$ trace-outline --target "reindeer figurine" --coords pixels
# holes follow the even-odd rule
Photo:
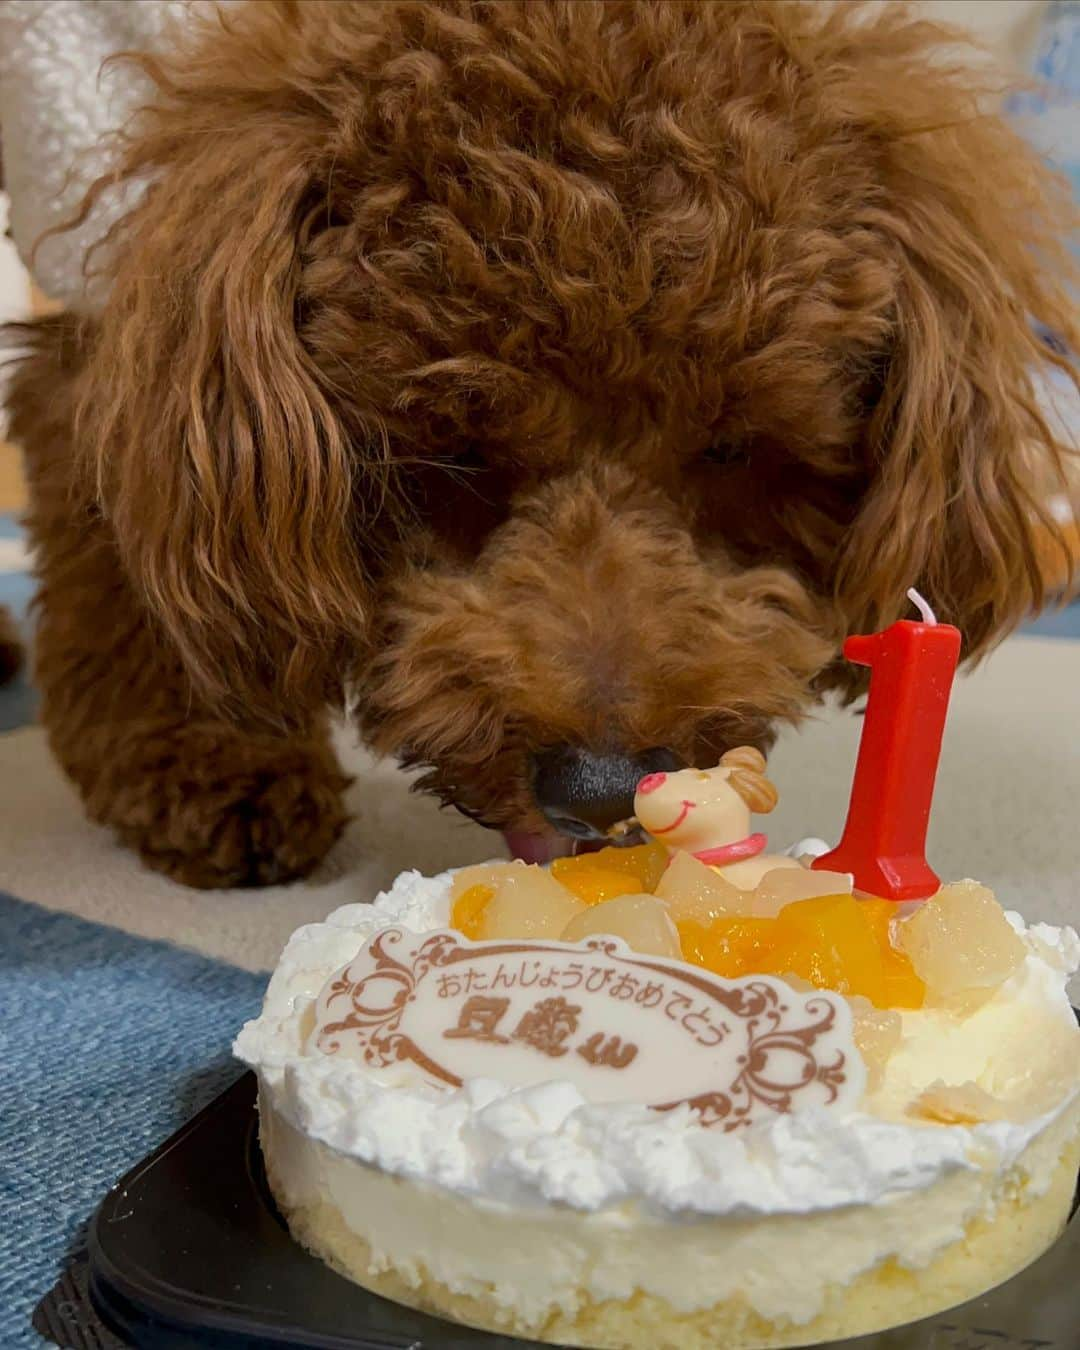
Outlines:
[[[651,773],[638,782],[635,798],[635,818],[647,833],[673,851],[688,851],[740,890],[753,891],[766,874],[778,869],[805,869],[795,857],[766,854],[767,836],[751,832],[751,813],[770,813],[779,801],[775,785],[765,776],[765,759],[755,747],[743,746],[726,752],[717,766],[709,770],[689,769],[668,773]]]

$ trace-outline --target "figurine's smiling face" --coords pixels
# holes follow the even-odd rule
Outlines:
[[[750,809],[730,781],[732,769],[723,765],[710,770],[689,769],[671,773],[648,774],[638,785],[635,800],[635,815],[644,830],[669,847],[693,851],[717,847],[746,837],[750,831]]]

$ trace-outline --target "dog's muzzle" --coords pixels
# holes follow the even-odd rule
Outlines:
[[[641,779],[650,773],[674,771],[684,766],[680,758],[667,748],[654,748],[632,755],[594,752],[573,746],[559,745],[534,754],[531,759],[532,789],[536,803],[546,819],[559,834],[578,841],[629,844],[639,842],[640,836],[636,830],[621,828],[633,815],[635,790]]]

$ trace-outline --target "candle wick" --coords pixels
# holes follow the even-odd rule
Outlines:
[[[924,622],[930,625],[937,625],[938,621],[931,607],[924,597],[914,588],[909,588],[906,593],[908,598],[919,611]]]

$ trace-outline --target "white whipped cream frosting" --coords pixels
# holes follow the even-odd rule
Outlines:
[[[1078,1096],[1078,1029],[1064,988],[1080,963],[1080,940],[1074,932],[1008,918],[1029,949],[1022,966],[978,1011],[962,1020],[934,1010],[903,1013],[903,1041],[889,1061],[883,1084],[854,1110],[826,1109],[783,1115],[735,1135],[703,1127],[689,1107],[661,1114],[636,1105],[590,1103],[569,1083],[553,1081],[522,1089],[478,1078],[451,1092],[432,1088],[412,1078],[406,1065],[380,1071],[304,1048],[309,1009],[328,978],[350,962],[372,933],[393,924],[420,934],[448,923],[452,875],[427,878],[410,871],[372,903],[348,905],[292,935],[270,983],[261,1016],[245,1025],[234,1046],[238,1057],[257,1070],[273,1105],[295,1128],[347,1157],[478,1200],[528,1207],[556,1204],[587,1212],[623,1207],[669,1217],[799,1214],[877,1202],[927,1188],[952,1173],[1009,1166]],[[1010,1119],[967,1126],[925,1124],[905,1114],[912,1100],[937,1081],[977,1084],[1009,1104]]]

